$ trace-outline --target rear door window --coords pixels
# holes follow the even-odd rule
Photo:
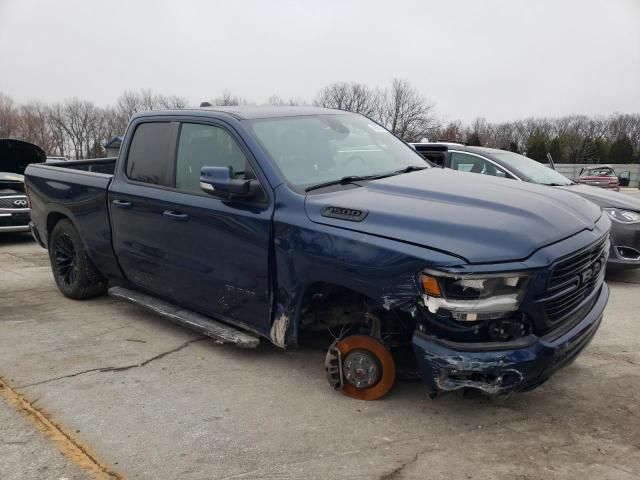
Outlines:
[[[150,184],[164,186],[173,186],[173,161],[175,153],[175,141],[177,129],[177,124],[168,122],[155,122],[151,123],[143,123],[137,126],[129,149],[126,168],[126,174],[129,179]]]

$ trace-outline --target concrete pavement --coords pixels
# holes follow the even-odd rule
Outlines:
[[[324,379],[323,352],[303,349],[286,353],[265,344],[253,352],[222,346],[126,303],[105,297],[80,303],[62,297],[53,283],[46,253],[24,236],[1,237],[0,243],[0,377],[66,435],[71,445],[56,444],[28,414],[0,400],[0,478],[129,478],[133,479],[326,478],[533,479],[640,478],[640,271],[610,277],[611,298],[602,327],[588,349],[575,362],[532,393],[492,400],[480,395],[449,394],[432,401],[418,382],[401,382],[383,401],[363,402],[349,399],[331,390]],[[90,455],[76,463],[59,452],[76,444]]]

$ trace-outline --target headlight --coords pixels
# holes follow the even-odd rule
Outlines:
[[[420,279],[424,294],[424,303],[431,313],[436,313],[441,309],[448,310],[455,319],[465,321],[489,320],[504,317],[517,310],[523,298],[530,275],[526,273],[513,273],[482,275],[453,275],[440,272],[426,271],[421,274]]]
[[[619,209],[615,208],[607,208],[603,210],[609,215],[609,217],[614,220],[618,222],[627,224],[636,223],[640,223],[640,213],[628,210]]]

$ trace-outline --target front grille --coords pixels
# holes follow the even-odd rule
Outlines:
[[[9,209],[23,209],[21,208],[27,209],[28,207],[26,202],[28,197],[24,196],[11,196],[9,197],[0,197],[0,208]],[[16,201],[18,201],[19,205],[16,205]]]
[[[15,213],[10,216],[0,216],[0,227],[23,226],[28,224],[30,219],[30,213]]]
[[[551,273],[548,283],[546,298],[544,305],[545,311],[550,322],[557,322],[571,314],[578,305],[594,291],[601,282],[608,253],[609,245],[608,236],[587,248],[556,264]]]

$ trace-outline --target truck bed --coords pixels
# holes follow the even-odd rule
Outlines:
[[[90,256],[100,271],[105,274],[118,273],[113,271],[117,266],[111,243],[111,232],[108,205],[108,188],[115,170],[116,158],[71,161],[64,161],[30,165],[25,172],[25,181],[28,188],[31,202],[31,218],[37,229],[40,242],[47,248],[51,227],[61,216],[69,219],[75,226],[84,242]]]
[[[117,157],[106,157],[104,158],[92,159],[48,162],[44,165],[52,167],[70,169],[105,174],[112,175],[114,174]]]

